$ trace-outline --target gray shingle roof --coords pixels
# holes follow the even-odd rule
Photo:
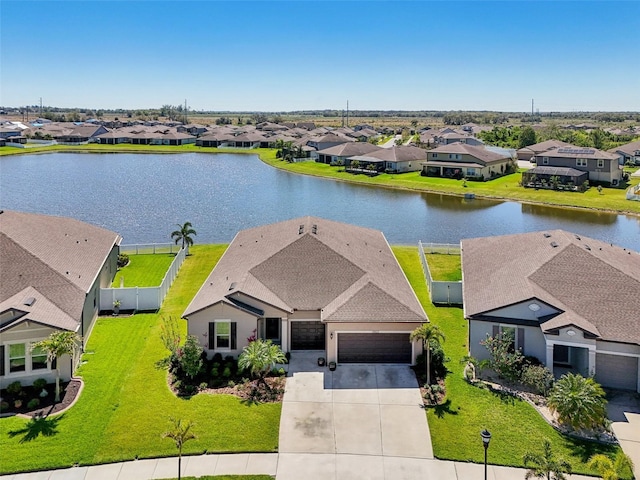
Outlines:
[[[288,312],[296,310],[322,310],[323,321],[351,321],[426,322],[427,317],[396,260],[382,232],[314,217],[303,217],[239,232],[219,262],[184,313],[186,317],[221,301],[227,301],[228,296],[242,294]]]
[[[640,325],[638,314],[640,310],[640,253],[560,230],[462,240],[463,284],[463,297],[466,318],[486,313],[504,306],[536,298],[558,308],[563,313],[542,324],[541,328],[546,331],[572,324],[605,340],[640,344]]]

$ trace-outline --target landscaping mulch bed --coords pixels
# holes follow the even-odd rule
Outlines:
[[[55,392],[55,384],[49,384],[45,387],[49,393],[46,397],[39,397],[35,392],[31,392],[32,387],[23,387],[24,394],[19,398],[24,398],[21,408],[15,408],[14,403],[15,399],[9,395],[3,390],[2,396],[3,400],[8,402],[11,407],[8,411],[2,413],[20,415],[32,417],[44,417],[58,413],[69,407],[76,399],[82,387],[82,383],[80,379],[73,379],[68,382],[61,382],[61,401],[57,403],[54,402]],[[41,401],[37,409],[29,409],[27,405],[30,398],[37,398]]]
[[[238,384],[232,387],[210,388],[200,390],[200,393],[211,394],[226,394],[233,395],[243,400],[261,403],[277,403],[282,401],[285,389],[286,377],[266,377],[266,382],[269,386],[269,390],[262,385],[257,385],[257,381],[252,381]]]

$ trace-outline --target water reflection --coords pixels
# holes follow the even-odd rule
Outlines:
[[[454,196],[435,193],[421,193],[422,197],[429,208],[433,208],[445,210],[466,211],[481,210],[494,207],[504,202],[492,200],[473,198],[475,199],[468,199],[461,196]]]
[[[603,225],[611,225],[616,223],[618,219],[618,215],[604,212],[588,211],[558,207],[554,207],[522,203],[522,213],[531,215],[544,216],[576,223],[589,223]]]

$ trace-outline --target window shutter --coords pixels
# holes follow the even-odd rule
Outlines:
[[[5,374],[5,346],[1,344],[0,349],[0,376],[4,376]]]
[[[236,350],[237,348],[237,322],[231,322],[230,336],[231,338],[230,340],[231,350]]]
[[[524,353],[525,343],[525,329],[523,328],[518,328],[517,331],[517,347],[520,351]]]
[[[211,351],[215,349],[215,322],[210,322],[209,324],[209,328],[208,339],[209,343],[208,347]]]
[[[499,334],[499,326],[497,325],[493,325],[492,328],[492,335],[494,338],[498,336]]]

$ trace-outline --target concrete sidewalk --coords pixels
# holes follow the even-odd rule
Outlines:
[[[265,474],[273,476],[278,480],[382,480],[457,480],[482,479],[484,466],[480,464],[403,457],[339,454],[231,454],[188,456],[182,459],[182,476]],[[156,459],[140,460],[93,466],[1,476],[1,480],[148,480],[177,478],[177,457]],[[505,480],[524,479],[526,469],[488,465],[488,480]],[[577,476],[567,476],[572,480],[593,480],[593,477]]]

